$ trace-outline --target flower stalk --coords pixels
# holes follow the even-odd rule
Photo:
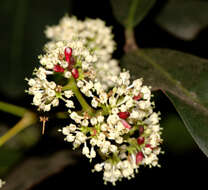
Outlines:
[[[72,90],[80,104],[81,104],[82,108],[83,113],[84,112],[86,112],[91,116],[93,116],[95,114],[95,110],[90,106],[89,105],[79,90],[76,84],[76,82],[74,78],[72,76],[69,80],[68,84],[61,89],[64,90]]]

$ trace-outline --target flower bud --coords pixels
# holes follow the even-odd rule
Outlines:
[[[136,164],[142,163],[140,162],[143,160],[144,156],[142,152],[138,152],[136,155]]]
[[[64,72],[64,68],[59,65],[55,65],[53,69],[56,73],[57,72],[63,73]]]
[[[70,59],[72,54],[72,48],[68,47],[66,47],[64,51],[65,56],[65,60],[69,63],[70,63]]]
[[[76,79],[79,77],[79,73],[77,69],[75,68],[73,68],[71,72],[72,72],[72,76]]]
[[[130,115],[130,113],[126,111],[127,112],[119,112],[118,115],[121,119],[127,119]]]

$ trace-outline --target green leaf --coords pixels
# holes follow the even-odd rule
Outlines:
[[[196,147],[196,145],[194,142],[194,141],[188,132],[186,128],[177,113],[162,113],[161,127],[163,128],[162,135],[164,141],[164,145],[166,145],[168,149],[168,151],[173,153],[176,154],[181,154],[187,152]],[[177,140],[176,142],[176,138],[177,136]],[[168,111],[170,110],[165,110]]]
[[[117,20],[126,28],[132,28],[139,24],[143,19],[149,11],[153,6],[156,1],[157,0],[111,0],[112,8],[113,8],[113,12]]]
[[[171,154],[180,155],[185,154],[190,151],[194,149],[197,149],[197,146],[193,139],[188,131],[179,115],[171,102],[161,90],[156,91],[152,92],[153,94],[154,95],[152,99],[155,103],[156,109],[160,111],[161,115],[161,118],[160,125],[163,130],[162,131],[162,135],[164,148],[165,152],[167,151],[173,153]],[[177,136],[177,140],[176,142],[176,138]]]
[[[208,82],[208,61],[191,55],[171,50],[165,49],[143,49],[145,50],[140,50],[127,54],[123,59],[121,65],[126,68],[130,70],[133,75],[133,78],[144,77],[144,82],[149,85],[153,86],[153,90],[160,89],[167,95],[174,105],[181,117],[188,130],[196,142],[205,154],[208,156],[208,90],[207,86]]]
[[[169,0],[165,6],[164,6],[159,14],[156,19],[156,22],[161,26],[167,30],[174,35],[182,39],[186,40],[190,40],[194,39],[199,32],[207,26],[208,26],[208,21],[207,23],[208,17],[208,1],[192,0]]]

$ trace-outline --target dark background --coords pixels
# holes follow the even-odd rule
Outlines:
[[[37,57],[42,51],[42,47],[47,40],[44,35],[44,30],[47,25],[58,24],[58,20],[67,13],[75,15],[80,19],[87,17],[104,19],[108,26],[113,26],[113,31],[117,45],[117,49],[114,55],[115,58],[120,59],[124,53],[123,48],[125,41],[123,28],[115,19],[113,15],[109,0],[96,1],[94,0],[62,0],[56,1],[42,0],[1,0],[0,5],[0,55],[1,59],[0,80],[0,100],[9,102],[34,109],[30,104],[31,98],[23,93],[26,86],[25,77],[30,77],[33,69],[38,63]],[[129,181],[125,180],[114,187],[110,185],[106,186],[103,185],[102,176],[91,172],[92,165],[83,157],[76,157],[79,161],[73,166],[66,167],[63,171],[49,177],[33,187],[32,190],[53,189],[79,189],[83,188],[104,189],[124,189],[129,188],[146,189],[164,189],[173,188],[182,189],[182,186],[193,186],[198,187],[206,184],[208,165],[206,156],[200,150],[190,136],[175,110],[169,101],[160,91],[155,94],[156,108],[162,112],[161,128],[164,127],[163,134],[164,142],[162,147],[166,154],[160,156],[160,163],[163,168],[142,168],[135,178]],[[140,48],[168,48],[178,50],[196,55],[204,58],[208,58],[207,47],[208,41],[207,37],[208,29],[204,29],[194,40],[190,41],[179,40],[161,28],[155,23],[154,19],[166,1],[159,0],[149,14],[135,30],[136,40]],[[52,119],[48,125],[48,129],[45,135],[41,137],[39,142],[24,152],[23,160],[32,156],[43,156],[64,148],[71,148],[71,146],[63,142],[63,138],[54,137],[53,128],[58,129],[63,123],[55,123]],[[0,123],[5,123],[10,127],[19,119],[10,115],[1,112]],[[13,165],[9,171],[11,172],[18,165]]]

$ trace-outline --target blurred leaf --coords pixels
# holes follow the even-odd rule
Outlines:
[[[18,162],[22,156],[23,153],[17,150],[18,149],[10,148],[1,148],[0,151],[0,176],[1,176],[5,175],[12,166],[13,168],[14,164]]]
[[[31,76],[33,69],[38,66],[38,61],[37,56],[42,52],[42,48],[46,40],[44,32],[46,25],[54,24],[65,14],[69,12],[71,0],[60,0],[59,3],[52,3],[48,0],[43,1],[39,0],[0,0],[0,15],[1,19],[0,22],[1,26],[0,35],[0,42],[1,40],[0,49],[1,64],[0,75],[0,91],[9,96],[13,98],[18,98],[21,96],[23,96],[26,83],[24,79]]]
[[[189,134],[183,123],[180,118],[176,113],[171,113],[167,114],[164,116],[162,112],[162,114],[161,127],[163,128],[162,135],[162,136],[164,140],[164,145],[167,146],[169,151],[174,153],[175,154],[179,154],[187,152],[191,149],[195,147],[195,144],[193,140]],[[177,142],[176,140],[177,138]]]
[[[35,124],[33,125],[28,127],[19,133],[11,139],[10,139],[8,144],[7,145],[7,146],[12,147],[17,149],[21,149],[22,151],[28,149],[32,147],[38,143],[41,137],[41,131],[40,126],[37,125],[39,124]]]
[[[11,169],[22,157],[25,151],[34,146],[39,141],[40,137],[40,131],[36,124],[33,126],[29,127],[21,132],[15,136],[10,140],[3,146],[0,149],[0,176],[7,174]],[[6,127],[5,125],[1,124],[0,125],[0,136],[8,131],[8,126]]]
[[[35,157],[29,158],[26,160],[13,171],[6,179],[7,183],[4,187],[4,190],[26,190],[45,179],[51,175],[60,171],[65,167],[69,165],[75,164],[75,154],[67,150],[64,150],[53,154],[46,157]]]
[[[23,46],[24,33],[26,18],[27,18],[28,6],[29,0],[22,0],[16,1],[18,0],[14,1],[9,1],[8,5],[6,2],[2,2],[4,6],[3,6],[6,10],[6,11],[2,13],[5,18],[4,22],[8,21],[7,16],[7,12],[11,16],[9,20],[10,20],[11,25],[7,23],[6,28],[3,30],[9,34],[4,33],[3,37],[7,36],[8,38],[2,41],[9,44],[6,44],[7,50],[7,52],[3,51],[1,55],[4,59],[5,58],[3,63],[1,64],[2,66],[0,73],[1,88],[6,91],[9,90],[11,91],[13,95],[15,95],[22,94],[23,88],[22,88],[24,83],[21,80],[25,79],[19,76],[23,76],[24,70],[22,66],[22,62],[21,58]],[[4,30],[7,29],[7,31]],[[3,44],[0,45],[3,46]]]
[[[149,11],[153,6],[156,1],[157,0],[111,0],[112,8],[113,8],[113,12],[116,18],[124,27],[128,28],[132,28],[139,24],[143,19]]]
[[[182,39],[186,40],[190,40],[194,39],[199,32],[208,25],[208,1],[194,0],[169,0],[165,6],[164,6],[159,14],[156,19],[156,22],[171,33],[176,36]]]
[[[143,49],[145,50],[140,50],[127,54],[123,59],[121,65],[131,71],[133,78],[144,77],[145,83],[152,86],[154,90],[158,89],[162,89],[170,99],[179,113],[184,123],[194,139],[204,153],[208,156],[208,90],[207,86],[208,82],[208,61],[191,55],[171,50],[165,49]]]

